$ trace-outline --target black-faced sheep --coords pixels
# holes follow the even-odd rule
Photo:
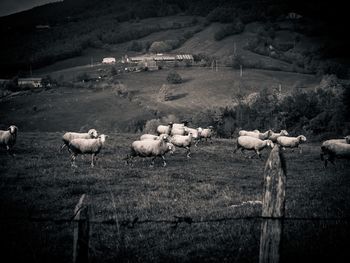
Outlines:
[[[0,130],[0,145],[1,147],[5,147],[8,153],[13,156],[12,149],[16,142],[18,132],[18,128],[14,125],[12,125],[6,130]]]

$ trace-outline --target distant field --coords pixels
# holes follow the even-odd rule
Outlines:
[[[140,72],[124,73],[117,76],[112,80],[107,80],[100,82],[85,83],[81,88],[58,87],[48,90],[44,90],[36,92],[28,92],[18,96],[3,99],[0,104],[0,112],[2,112],[1,125],[7,126],[11,123],[16,123],[21,129],[39,131],[85,130],[89,127],[111,131],[134,131],[132,126],[139,122],[144,122],[150,119],[165,116],[169,114],[174,114],[180,118],[184,116],[190,118],[198,111],[216,106],[221,107],[232,105],[232,100],[239,94],[246,95],[260,91],[264,88],[271,88],[278,89],[280,84],[282,94],[287,94],[293,91],[296,86],[308,89],[313,89],[319,84],[319,80],[316,76],[312,75],[262,70],[244,70],[242,79],[239,75],[239,71],[228,68],[220,68],[216,71],[208,68],[188,67],[190,68],[175,68],[184,80],[182,84],[169,85],[169,91],[171,95],[171,100],[162,102],[158,101],[159,91],[163,84],[168,84],[166,80],[169,70],[165,69],[153,72]],[[53,77],[63,76],[66,81],[84,72],[91,74],[98,74],[98,69],[108,71],[111,67],[102,65],[98,67],[80,67],[52,73]],[[116,92],[121,89],[126,93],[128,97],[120,97]]]
[[[244,158],[240,153],[233,154],[234,141],[215,138],[213,143],[204,143],[193,149],[192,159],[187,160],[183,150],[178,149],[173,156],[167,156],[168,166],[163,168],[159,159],[153,168],[148,168],[149,160],[134,159],[134,166],[126,166],[123,160],[127,153],[131,142],[138,138],[139,134],[127,134],[107,133],[111,136],[101,153],[95,168],[89,168],[90,157],[78,158],[76,170],[70,167],[68,152],[58,152],[62,132],[21,132],[15,149],[16,157],[12,158],[0,150],[0,179],[1,243],[0,250],[4,258],[10,258],[14,261],[45,262],[70,262],[72,255],[72,223],[59,219],[71,219],[76,204],[82,194],[87,194],[92,210],[90,252],[91,262],[113,262],[117,260],[123,262],[258,262],[260,227],[260,219],[233,219],[245,217],[260,216],[261,204],[241,204],[245,201],[261,201],[264,161]],[[350,190],[349,163],[338,160],[337,166],[324,169],[319,157],[319,144],[305,144],[303,154],[288,151],[286,155],[287,167],[286,218],[350,218]],[[286,220],[283,234],[282,253],[283,262],[306,262],[322,260],[343,263],[347,257],[347,241],[350,231],[349,220]],[[175,216],[192,218],[193,224],[180,223],[175,227]],[[118,228],[114,223],[116,219],[122,225]],[[134,227],[131,223],[135,218],[139,218]],[[267,159],[268,153],[263,151],[263,159]]]

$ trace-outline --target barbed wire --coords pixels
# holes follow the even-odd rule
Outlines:
[[[128,228],[133,228],[137,225],[148,224],[168,224],[175,228],[180,224],[184,223],[190,225],[194,224],[213,223],[218,223],[231,221],[254,220],[268,220],[299,221],[350,221],[350,217],[284,217],[278,218],[274,217],[252,216],[227,217],[223,218],[216,218],[202,219],[196,220],[191,217],[187,216],[174,216],[173,215],[174,219],[145,219],[141,220],[137,217],[130,219],[118,220],[112,217],[108,219],[102,220],[89,220],[89,224],[113,225],[117,225]],[[74,219],[74,217],[67,219],[60,219],[48,217],[4,217],[0,217],[0,222],[17,222],[50,223],[61,224],[72,223],[82,221],[88,220],[83,218],[79,219]]]

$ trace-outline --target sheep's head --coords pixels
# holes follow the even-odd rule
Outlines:
[[[18,130],[17,126],[13,125],[12,125],[7,129],[11,132],[10,133],[14,135],[15,134],[17,134]]]
[[[305,136],[304,135],[300,135],[298,136],[299,142],[305,142],[307,140]]]
[[[109,139],[109,136],[104,134],[99,135],[98,137],[101,141],[103,144],[105,142],[108,137]]]
[[[95,129],[91,129],[88,131],[88,135],[89,134],[91,138],[97,138],[98,137],[98,133]]]
[[[275,147],[274,146],[274,143],[270,140],[266,140],[266,145],[270,147],[271,148]]]
[[[280,133],[281,136],[287,136],[290,134],[285,130],[281,130]]]
[[[350,135],[347,136],[343,138],[345,139],[347,144],[350,144]]]
[[[269,129],[269,130],[264,133],[268,139],[273,133],[273,131]]]

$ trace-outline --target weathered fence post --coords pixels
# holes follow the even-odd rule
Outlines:
[[[286,173],[286,169],[284,157],[280,152],[279,146],[277,144],[271,152],[265,166],[264,175],[264,188],[262,210],[262,215],[263,219],[261,229],[259,259],[259,263],[278,263],[280,256],[280,249],[282,233],[284,213],[285,209],[285,195]]]
[[[74,213],[74,226],[73,249],[73,263],[88,263],[89,236],[90,229],[89,222],[89,207],[83,204],[85,198],[85,194],[83,194],[75,208]]]

